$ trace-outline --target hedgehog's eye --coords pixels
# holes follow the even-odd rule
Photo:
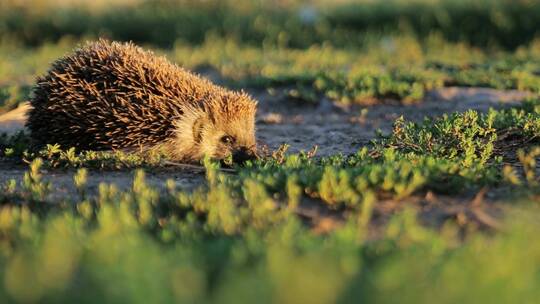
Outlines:
[[[231,144],[235,142],[235,138],[231,136],[227,135],[224,136],[220,138],[221,142],[227,144]]]

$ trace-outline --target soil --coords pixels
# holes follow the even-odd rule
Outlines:
[[[355,106],[347,107],[337,106],[328,100],[324,99],[317,105],[308,105],[289,101],[279,96],[271,96],[265,93],[253,94],[260,101],[257,128],[257,132],[260,143],[265,144],[274,149],[283,143],[287,143],[291,146],[289,151],[296,152],[303,150],[310,150],[313,146],[318,145],[317,155],[322,156],[339,153],[348,154],[356,152],[359,148],[368,144],[375,138],[377,129],[386,134],[391,131],[394,120],[401,116],[408,120],[419,122],[426,117],[436,117],[445,113],[462,112],[470,109],[486,112],[491,108],[502,108],[518,104],[530,94],[519,91],[506,91],[484,88],[461,88],[453,87],[436,90],[428,93],[425,100],[416,104],[406,105],[390,102],[364,107]],[[368,110],[366,114],[362,115],[362,109]]]

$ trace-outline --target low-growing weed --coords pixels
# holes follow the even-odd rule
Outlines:
[[[467,302],[503,299],[520,299],[527,301],[536,296],[538,247],[534,237],[539,231],[535,206],[509,213],[504,232],[493,236],[476,232],[461,238],[459,228],[450,222],[437,231],[419,224],[414,208],[406,208],[392,217],[374,240],[369,233],[367,223],[376,200],[368,194],[373,181],[388,189],[375,173],[368,175],[361,192],[363,207],[346,217],[343,224],[322,235],[311,232],[295,212],[302,194],[302,184],[309,176],[298,173],[287,177],[284,198],[277,196],[260,181],[264,170],[249,176],[241,170],[242,181],[218,171],[214,164],[206,162],[208,183],[191,192],[180,191],[172,186],[165,194],[148,185],[142,171],[135,171],[132,189],[120,190],[113,185],[101,184],[97,194],[90,194],[70,204],[57,204],[48,212],[36,216],[32,204],[4,202],[0,208],[0,262],[4,279],[0,287],[0,299],[7,301],[67,301],[74,299],[105,302],[158,300],[167,303],[188,301],[221,302],[250,302],[262,297],[274,301],[308,301],[314,303],[352,302],[362,298],[367,301],[394,302],[391,293],[397,293],[408,302],[431,302],[433,294],[450,303],[459,298]],[[336,183],[338,192],[328,188],[320,193],[329,201],[349,201],[356,196],[344,190],[352,180],[343,171],[339,172],[326,165],[322,173],[326,183]],[[32,163],[27,185],[11,191],[32,191],[42,199],[38,160]],[[289,170],[312,160],[287,155],[283,164]],[[400,163],[398,153],[394,150],[382,156],[387,164]],[[84,188],[84,170],[74,174],[74,182],[79,190]],[[362,152],[353,161],[377,162]],[[502,283],[511,284],[517,280],[520,284],[514,288],[494,288]]]

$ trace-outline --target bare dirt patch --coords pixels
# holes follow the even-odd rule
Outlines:
[[[525,92],[515,91],[505,91],[483,88],[446,88],[430,92],[421,103],[410,105],[405,105],[391,102],[367,107],[356,106],[344,107],[337,106],[327,100],[322,100],[318,105],[300,104],[285,100],[278,96],[270,96],[264,93],[253,94],[260,102],[257,130],[259,140],[271,148],[275,148],[284,143],[288,143],[291,147],[290,151],[310,150],[314,145],[319,146],[318,155],[322,156],[338,153],[348,154],[353,153],[363,146],[368,144],[376,135],[377,129],[388,134],[391,130],[395,119],[401,116],[408,120],[420,121],[427,117],[439,116],[445,113],[462,112],[470,109],[486,112],[490,108],[501,108],[519,104],[523,100],[530,94]]]

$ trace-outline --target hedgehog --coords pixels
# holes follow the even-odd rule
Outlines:
[[[207,156],[214,159],[223,159],[231,157],[234,162],[243,162],[256,157],[255,120],[257,102],[246,93],[228,90],[167,60],[131,43],[112,42],[102,39],[82,45],[72,53],[54,62],[45,76],[38,77],[30,102],[31,107],[26,124],[34,147],[39,147],[49,144],[59,144],[62,148],[74,147],[78,150],[128,150],[132,149],[159,150],[171,161],[196,162]]]

